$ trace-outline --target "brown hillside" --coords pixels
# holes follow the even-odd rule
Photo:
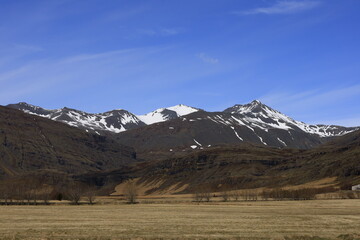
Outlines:
[[[204,150],[200,150],[184,156],[174,157],[166,160],[158,161],[146,169],[141,176],[138,182],[148,186],[154,183],[154,188],[147,191],[147,193],[173,188],[173,186],[188,186],[183,192],[193,192],[199,189],[210,189],[213,191],[220,191],[228,189],[272,187],[283,187],[304,184],[322,179],[332,177],[330,178],[337,180],[333,183],[339,185],[346,183],[353,184],[360,183],[360,130],[313,149],[309,150],[287,149],[281,149],[245,144],[233,146],[220,146]]]
[[[136,162],[135,158],[135,154],[132,148],[122,145],[107,137],[87,133],[83,130],[50,120],[21,112],[21,111],[0,106],[0,176],[10,175],[10,176],[42,170],[43,171],[49,171],[73,174],[79,174],[91,171],[100,171],[118,168],[126,164],[132,163]]]

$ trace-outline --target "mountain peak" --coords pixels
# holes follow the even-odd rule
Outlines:
[[[37,109],[35,108],[40,108],[40,107],[30,104],[29,104],[25,102],[18,102],[20,103],[12,104],[7,105],[10,106],[18,106],[26,108],[33,108]]]
[[[45,109],[41,107],[26,103],[27,102],[21,102],[14,104],[10,104],[6,106],[8,107],[20,110],[25,112],[43,116],[48,114],[52,111],[51,110]]]
[[[257,100],[253,100],[250,104],[255,105],[264,105],[261,101]]]
[[[194,112],[199,111],[199,109],[182,104],[177,104],[179,105],[174,105],[176,106],[165,108],[172,111],[175,111],[176,112],[178,116],[182,116],[187,115]]]
[[[157,109],[151,112],[144,115],[138,115],[137,117],[142,121],[147,124],[151,124],[155,123],[162,122],[193,113],[199,111],[199,109],[182,104],[180,104],[170,107]]]
[[[224,110],[224,112],[233,113],[242,113],[255,112],[259,112],[264,109],[266,108],[271,109],[264,104],[258,100],[254,100],[251,102],[243,105],[241,104],[237,104],[231,107]]]

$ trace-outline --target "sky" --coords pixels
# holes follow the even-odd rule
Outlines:
[[[23,101],[49,109],[68,107],[94,113],[117,109],[125,109],[136,114],[143,114],[158,108],[183,104],[211,111],[219,111],[236,104],[245,104],[255,99],[295,119],[309,123],[337,124],[347,126],[360,126],[360,0],[156,0],[51,0],[0,0],[0,106]]]

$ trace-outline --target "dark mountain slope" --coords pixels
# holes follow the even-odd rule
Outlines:
[[[169,188],[175,186],[188,186],[184,192],[193,192],[199,189],[204,188],[210,189],[214,191],[220,191],[225,189],[271,187],[279,187],[293,185],[303,184],[325,178],[333,177],[337,177],[337,184],[347,183],[351,183],[355,184],[360,183],[360,131],[356,131],[331,142],[310,150],[286,149],[280,149],[248,144],[244,144],[233,146],[220,146],[193,152],[187,155],[156,162],[145,171],[139,181],[143,183],[162,182],[161,186],[153,189],[153,191]]]
[[[76,174],[92,171],[107,170],[121,167],[122,165],[136,162],[134,150],[131,148],[120,144],[106,137],[87,133],[85,131],[57,122],[36,116],[27,114],[17,110],[0,106],[0,176],[9,175],[14,175],[41,170],[58,172]]]
[[[265,105],[258,101],[254,101],[244,105],[236,105],[221,112],[208,112],[200,110],[191,114],[167,121],[150,125],[120,133],[118,135],[118,140],[123,143],[134,147],[141,157],[148,159],[155,159],[180,154],[223,144],[229,144],[234,145],[244,143],[249,143],[280,148],[287,148],[310,149],[338,137],[359,129],[355,127],[351,128],[329,125],[311,125],[296,121],[285,115]]]
[[[323,138],[317,135],[306,133],[297,129],[283,129],[271,128],[266,130],[259,128],[253,128],[246,126],[237,124],[230,113],[212,113],[201,111],[183,117],[165,122],[154,124],[140,128],[131,130],[118,134],[118,140],[123,143],[134,147],[138,153],[142,154],[157,151],[169,152],[174,151],[190,151],[194,149],[202,149],[221,144],[240,144],[245,142],[264,145],[272,146],[280,148],[289,147],[307,149],[325,142],[328,138]],[[221,123],[220,118],[224,119],[228,119],[225,123]]]

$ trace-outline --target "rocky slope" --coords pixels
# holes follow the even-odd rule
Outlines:
[[[119,180],[121,176],[127,178],[138,178],[138,183],[149,187],[147,193],[174,191],[179,188],[179,193],[191,193],[203,190],[216,192],[235,189],[273,188],[299,185],[303,184],[309,187],[313,187],[313,183],[320,180],[337,187],[345,185],[353,185],[360,184],[360,130],[341,137],[330,142],[309,150],[291,149],[282,149],[245,143],[234,145],[227,145],[195,150],[181,156],[174,156],[164,160],[142,163],[138,166],[120,170],[97,176],[92,175],[93,179],[100,178]],[[92,176],[87,176],[89,180]]]
[[[107,137],[88,133],[86,131],[61,123],[36,116],[27,114],[17,110],[0,106],[0,176],[14,176],[25,173],[41,171],[71,174],[78,174],[93,171],[100,171],[119,168],[124,165],[128,165],[136,162],[136,155],[133,148],[122,145]]]

